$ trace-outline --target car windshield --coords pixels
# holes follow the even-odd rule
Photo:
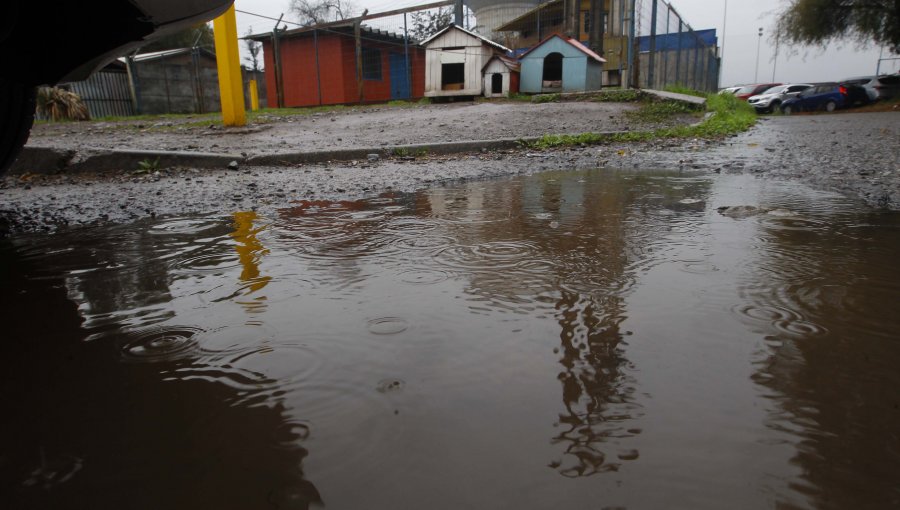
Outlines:
[[[778,94],[786,90],[787,86],[785,85],[780,85],[778,86],[772,87],[768,89],[761,93],[762,94]]]

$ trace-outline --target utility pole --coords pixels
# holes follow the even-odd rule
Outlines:
[[[761,26],[758,30],[758,44],[756,60],[756,68],[754,80],[754,84],[758,82],[758,74],[759,60],[760,52],[761,40],[763,33],[763,29]]]

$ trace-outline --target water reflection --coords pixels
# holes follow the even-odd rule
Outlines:
[[[898,506],[892,475],[900,464],[897,436],[897,318],[891,309],[900,293],[891,260],[897,249],[898,217],[860,214],[852,207],[792,189],[772,188],[740,181],[738,199],[794,212],[733,219],[715,212],[723,202],[723,179],[672,173],[617,173],[596,170],[471,183],[356,201],[301,201],[269,218],[246,210],[223,217],[178,218],[20,241],[4,252],[1,312],[12,333],[2,344],[4,412],[0,477],[13,506],[52,507],[79,496],[101,508],[305,508],[326,501],[331,508],[660,508],[676,500],[691,508],[770,506],[797,507]]]
[[[834,214],[809,208],[795,217],[762,220],[760,228],[768,246],[740,286],[748,304],[737,310],[766,340],[757,360],[754,381],[767,390],[765,396],[774,403],[767,425],[779,434],[783,441],[796,447],[792,461],[802,468],[802,474],[792,482],[792,488],[814,508],[892,508],[900,506],[900,486],[896,478],[900,455],[900,374],[897,370],[897,297],[900,293],[900,282],[882,271],[894,264],[900,223],[896,215],[866,214],[836,219]]]

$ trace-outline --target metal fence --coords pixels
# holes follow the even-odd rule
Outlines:
[[[663,0],[635,0],[634,5],[635,38],[633,43],[636,56],[633,68],[633,82],[640,88],[663,89],[670,86],[679,86],[702,91],[714,92],[718,89],[720,63],[715,30],[695,30],[677,11],[673,5]]]
[[[81,97],[85,103],[92,118],[97,118],[119,116],[130,116],[136,114],[131,94],[127,71],[110,69],[92,74],[87,80],[70,83],[70,89]]]

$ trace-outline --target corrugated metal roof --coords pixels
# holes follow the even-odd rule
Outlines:
[[[479,39],[485,43],[494,47],[506,53],[512,51],[501,45],[482,36],[460,27],[454,24],[451,24],[429,37],[420,43],[422,46],[426,46],[431,41],[453,28],[461,31],[475,38]]]

